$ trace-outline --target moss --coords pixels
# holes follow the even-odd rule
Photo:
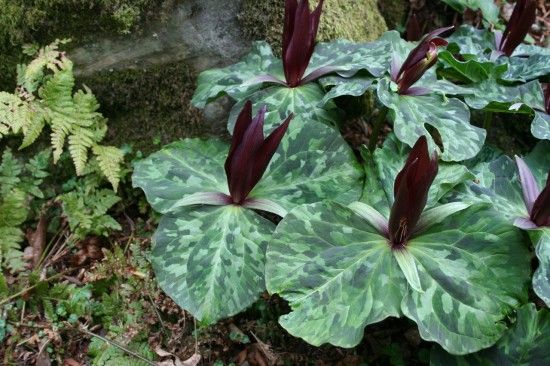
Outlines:
[[[151,17],[159,17],[163,12],[158,10],[171,8],[177,0],[83,0],[79,1],[69,0],[36,0],[32,1],[12,0],[0,0],[0,60],[2,64],[0,68],[0,88],[13,88],[15,64],[21,61],[21,46],[25,43],[49,44],[57,38],[71,38],[74,46],[88,42],[97,38],[99,34],[122,34],[139,31],[142,24]]]
[[[376,0],[326,0],[320,25],[318,39],[322,41],[344,38],[359,42],[377,39],[387,28],[383,18],[377,7]],[[283,22],[284,18],[284,0],[243,0],[239,20],[245,35],[253,39],[266,39],[273,47],[275,52],[280,52]]]
[[[403,27],[407,19],[410,3],[408,0],[379,0],[378,3],[381,12],[387,24],[390,29],[399,29]]]
[[[196,80],[190,68],[184,63],[175,62],[143,69],[133,69],[117,71],[108,71],[97,73],[90,77],[82,78],[80,82],[90,87],[100,102],[102,112],[109,120],[109,134],[107,138],[109,144],[119,145],[130,142],[137,148],[147,153],[156,148],[153,142],[167,143],[179,138],[195,136],[216,135],[223,135],[226,131],[225,123],[213,124],[204,124],[203,112],[191,106],[190,101],[196,85]]]

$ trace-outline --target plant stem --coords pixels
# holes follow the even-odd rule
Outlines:
[[[384,124],[388,112],[388,108],[384,106],[383,106],[378,115],[369,138],[369,144],[368,148],[372,153],[374,151],[377,145],[378,139],[379,134],[383,124]]]
[[[489,111],[485,113],[483,128],[487,131],[491,128],[493,117],[493,112]]]
[[[116,342],[89,331],[83,327],[79,327],[78,330],[88,335],[89,336],[97,338],[111,345],[116,347],[134,357],[139,359],[147,364],[152,366],[156,366],[156,363],[153,362],[136,353],[121,345]]]
[[[70,270],[66,270],[66,271],[61,272],[54,275],[41,281],[39,281],[33,285],[26,288],[12,295],[7,298],[0,301],[0,306],[5,304],[20,296],[21,296],[38,286],[38,285],[42,283],[49,282],[62,276],[69,272],[70,272]]]

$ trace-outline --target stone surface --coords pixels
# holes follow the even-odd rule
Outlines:
[[[227,110],[231,103],[227,98],[208,106],[203,112],[190,106],[190,100],[195,88],[197,75],[205,69],[236,63],[250,48],[253,39],[268,39],[274,46],[275,52],[279,51],[284,9],[284,0],[164,0],[159,2],[158,14],[151,10],[149,0],[139,0],[147,19],[138,14],[136,19],[141,19],[139,26],[113,28],[107,27],[101,11],[93,6],[88,13],[73,5],[63,9],[67,19],[67,29],[63,29],[61,20],[52,22],[49,30],[46,23],[40,25],[41,34],[35,34],[23,24],[19,41],[28,40],[46,44],[57,38],[73,38],[72,49],[68,49],[68,55],[74,61],[78,82],[89,86],[100,101],[103,114],[110,119],[109,139],[114,143],[133,142],[137,148],[148,150],[157,149],[153,141],[165,143],[182,137],[225,134]],[[326,0],[319,33],[319,40],[346,38],[359,41],[375,40],[387,28],[374,0]],[[10,58],[12,64],[20,59],[19,46],[0,48],[0,59]],[[43,18],[48,19],[48,12],[59,13],[60,9],[53,6],[43,8]],[[7,25],[0,25],[0,38],[6,29]],[[91,4],[96,4],[95,0],[87,0]],[[98,32],[92,31],[94,23]],[[64,1],[55,0],[59,5]],[[78,28],[79,21],[84,25]]]

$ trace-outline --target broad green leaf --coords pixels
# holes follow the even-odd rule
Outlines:
[[[507,86],[500,84],[495,78],[491,78],[470,86],[473,94],[465,95],[465,101],[471,108],[478,109],[485,109],[497,112],[508,112],[517,113],[518,111],[511,109],[511,105],[522,103],[532,108],[543,108],[544,103],[542,89],[541,85],[538,81],[534,81],[516,86]],[[529,108],[522,113],[531,113],[531,109]]]
[[[407,248],[418,263],[421,283],[424,293],[409,291],[402,304],[403,313],[418,324],[421,337],[438,343],[449,352],[456,354],[464,354],[474,352],[492,345],[499,339],[506,328],[504,319],[512,309],[527,299],[527,281],[529,277],[529,254],[520,231],[501,218],[497,212],[477,206],[457,213],[438,225],[432,227],[411,240]]]
[[[459,212],[410,240],[406,247],[416,268],[423,292],[415,291],[408,283],[386,239],[367,221],[350,209],[335,203],[325,202],[298,207],[289,213],[279,225],[267,249],[266,280],[267,288],[272,293],[277,293],[289,301],[292,311],[279,319],[281,325],[291,333],[314,345],[329,343],[344,347],[353,347],[360,342],[365,326],[402,313],[417,322],[423,339],[436,341],[453,353],[469,353],[494,344],[505,330],[504,319],[511,309],[526,298],[526,284],[529,274],[529,256],[519,231],[499,218],[497,213],[478,206]],[[414,275],[410,272],[409,281],[415,283]]]
[[[349,78],[345,78],[338,76],[332,76],[326,77],[320,80],[321,84],[325,87],[330,86],[332,87],[329,92],[325,94],[321,104],[324,105],[331,100],[341,96],[353,96],[357,97],[362,95],[373,86],[376,79],[369,75],[356,75],[355,77]]]
[[[237,100],[241,100],[245,96],[253,91],[262,88],[261,83],[250,83],[257,77],[272,73],[279,73],[282,68],[281,62],[275,58],[269,45],[265,42],[255,42],[250,53],[240,62],[224,68],[206,70],[199,75],[197,89],[193,97],[192,104],[199,108],[203,108],[211,101],[225,94],[226,94]]]
[[[484,366],[505,365],[524,366],[545,365],[550,364],[550,352],[547,351],[550,347],[550,313],[547,308],[537,311],[535,305],[530,303],[525,305],[518,309],[515,323],[504,335],[495,346],[472,355],[462,356],[453,356],[436,347],[432,350],[430,362],[431,366]]]
[[[215,139],[204,140],[200,139],[186,139],[169,145],[145,159],[135,163],[133,177],[133,185],[143,189],[151,206],[160,213],[167,213],[176,209],[182,205],[181,200],[192,194],[203,192],[214,192],[229,193],[223,165],[229,148],[228,144]]]
[[[278,125],[292,113],[303,120],[312,121],[334,126],[340,120],[339,111],[334,103],[330,102],[322,106],[321,103],[324,97],[325,93],[321,87],[316,83],[310,83],[305,85],[294,88],[278,85],[272,85],[249,95],[236,103],[231,111],[228,122],[228,129],[232,133],[237,118],[245,103],[249,100],[253,103],[253,112],[256,113],[262,106],[266,106],[267,110],[265,122],[265,128],[268,130]],[[294,127],[298,124],[294,122],[290,125]]]
[[[281,317],[279,321],[283,327],[293,335],[299,337],[316,346],[327,343],[343,347],[354,347],[362,339],[365,326],[382,320],[390,316],[401,316],[400,303],[406,289],[407,283],[385,239],[366,221],[349,209],[336,203],[327,202],[296,207],[279,225],[267,249],[266,282],[269,293],[277,293],[290,302],[292,312]]]
[[[504,217],[511,222],[520,217],[527,217],[528,215],[523,198],[517,167],[515,161],[504,155],[489,154],[488,159],[478,159],[470,169],[476,178],[463,186],[453,195],[453,200],[465,202],[484,202],[490,204]],[[542,188],[546,181],[550,164],[550,142],[542,140],[525,159],[537,182],[538,186]]]
[[[385,216],[389,217],[390,208],[394,200],[394,180],[398,173],[403,167],[407,158],[410,148],[398,140],[394,134],[389,134],[382,148],[378,149],[372,154],[364,147],[362,151],[362,155],[365,162],[365,166],[366,180],[361,201],[366,203],[375,208]],[[438,173],[430,189],[426,208],[434,207],[440,199],[456,186],[462,183],[472,180],[474,177],[465,166],[454,163],[440,162]]]
[[[546,305],[550,307],[550,228],[542,228],[535,230],[530,230],[529,233],[532,242],[535,247],[535,252],[539,262],[539,265],[533,277],[533,288],[538,297],[544,301]]]
[[[499,14],[500,10],[493,0],[441,0],[450,6],[458,12],[463,13],[466,9],[470,9],[475,11],[479,10],[482,14],[484,19],[491,24],[497,24],[499,21]]]
[[[494,50],[495,46],[494,34],[492,32],[482,29],[477,29],[469,25],[462,25],[451,35],[446,39],[450,44],[455,43],[460,49],[460,53],[464,55],[476,55],[480,58],[488,58],[488,51]]]
[[[158,284],[176,303],[204,323],[211,324],[220,319],[236,314],[251,305],[265,289],[264,276],[265,249],[276,225],[251,210],[232,205],[223,207],[205,206],[198,208],[184,208],[179,211],[163,216],[153,239],[152,262]]]
[[[443,147],[441,154],[441,158],[446,161],[460,161],[474,157],[480,150],[485,140],[486,133],[483,129],[470,125],[470,111],[464,103],[457,99],[437,95],[415,96],[399,95],[391,90],[391,82],[387,79],[383,79],[379,82],[377,91],[378,97],[383,104],[390,109],[390,118],[393,122],[396,136],[403,142],[412,147],[421,135],[426,135],[432,148],[437,146],[425,125],[430,125],[438,131]]]
[[[550,115],[546,113],[539,111],[535,111],[535,116],[533,121],[531,125],[531,133],[537,138],[543,140],[550,140]]]
[[[439,59],[446,69],[444,70],[444,74],[456,80],[466,83],[476,83],[491,78],[492,75],[501,75],[507,70],[508,66],[506,63],[498,64],[485,59],[478,60],[476,56],[470,55],[463,55],[464,61],[457,60],[451,51],[452,47],[450,44],[447,49],[439,53]],[[455,53],[460,52],[457,49]]]
[[[528,81],[533,80],[550,75],[550,55],[546,54],[535,54],[529,57],[511,57],[508,62],[510,66],[508,72],[503,77],[504,80],[511,81],[527,82]]]
[[[305,73],[305,77],[311,72],[322,67],[333,68],[339,76],[348,77],[355,75],[359,70],[365,70],[374,76],[379,76],[389,67],[390,59],[389,44],[383,40],[367,43],[356,43],[346,40],[341,39],[331,42],[318,43]]]
[[[357,200],[361,193],[363,185],[364,173],[353,152],[339,133],[331,127],[311,121],[304,121],[299,118],[293,121],[282,144],[274,156],[264,176],[250,194],[250,198],[263,198],[270,199],[288,210],[299,204],[316,202],[326,199],[330,199],[346,204]]]
[[[332,128],[322,124],[297,120],[292,121],[286,135],[272,159],[265,174],[250,194],[250,198],[270,200],[288,211],[299,204],[316,202],[328,198],[347,203],[357,200],[361,193],[363,182],[363,172],[352,151],[340,135]],[[135,164],[133,184],[145,191],[148,200],[155,210],[162,213],[172,212],[180,207],[197,204],[197,193],[212,192],[229,193],[223,164],[224,164],[229,148],[228,144],[215,139],[204,140],[198,139],[186,139],[170,145]],[[308,122],[308,128],[299,127]]]

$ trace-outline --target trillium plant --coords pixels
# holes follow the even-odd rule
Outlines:
[[[265,288],[264,279],[265,249],[276,224],[265,218],[265,211],[281,217],[296,205],[315,202],[331,197],[349,203],[359,197],[363,173],[344,140],[329,127],[319,124],[306,131],[293,129],[290,115],[264,139],[264,107],[253,119],[251,103],[246,103],[238,118],[230,146],[221,140],[187,139],[174,143],[136,164],[133,177],[134,186],[143,189],[152,207],[163,215],[153,239],[152,263],[159,284],[173,300],[204,323],[211,323],[241,311],[253,303]]]
[[[387,318],[404,316],[416,322],[422,338],[437,342],[447,351],[456,354],[470,353],[493,345],[502,335],[507,314],[526,300],[526,281],[529,275],[528,263],[529,257],[520,232],[489,207],[458,202],[440,204],[438,199],[448,188],[462,183],[468,176],[446,166],[439,171],[436,156],[429,153],[427,141],[421,137],[407,157],[399,156],[405,163],[402,169],[391,160],[406,149],[394,140],[373,155],[367,154],[367,181],[362,201],[345,206],[331,201],[300,206],[291,211],[279,224],[267,250],[266,278],[268,291],[279,295],[289,301],[292,311],[280,318],[281,325],[291,333],[314,345],[329,343],[344,347],[354,347],[362,339],[365,326]]]
[[[143,190],[152,208],[162,215],[152,241],[151,260],[159,285],[175,302],[206,325],[235,315],[251,306],[263,294],[279,294],[291,307],[278,321],[291,334],[317,346],[327,343],[343,347],[355,347],[372,325],[390,317],[407,318],[415,323],[422,339],[436,343],[431,357],[433,365],[513,363],[530,364],[525,355],[545,349],[550,329],[547,309],[537,310],[531,302],[537,296],[550,307],[550,140],[550,87],[542,88],[550,76],[550,50],[525,42],[537,9],[535,0],[518,0],[504,32],[462,26],[438,28],[421,37],[417,20],[409,28],[413,42],[405,41],[397,31],[387,32],[377,41],[362,43],[343,40],[316,42],[322,13],[331,3],[320,0],[312,9],[307,0],[285,0],[281,59],[276,58],[267,42],[256,42],[242,62],[201,73],[192,103],[200,109],[224,95],[235,101],[227,120],[229,137],[204,139],[190,138],[172,143],[135,164],[133,184]],[[530,154],[513,159],[484,144],[494,113],[532,117],[531,132],[540,141]],[[346,126],[348,100],[368,94],[371,102],[360,116],[370,127],[364,137],[369,146],[349,146],[338,130]],[[451,1],[452,7],[474,6],[482,12],[485,25],[498,26],[498,8],[482,2]],[[530,249],[534,249],[539,264],[532,274]],[[380,132],[390,130],[379,147]],[[522,119],[511,119],[521,131]]]

